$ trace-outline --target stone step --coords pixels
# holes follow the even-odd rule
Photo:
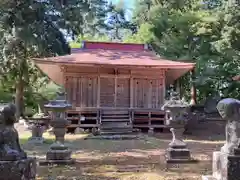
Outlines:
[[[131,124],[128,122],[102,122],[101,127],[106,128],[118,128],[127,127],[131,127]]]
[[[129,126],[118,126],[120,127],[114,126],[116,127],[110,126],[102,126],[100,127],[101,131],[119,131],[132,130],[133,129],[131,125],[127,125]]]
[[[98,136],[88,136],[84,139],[98,139],[113,140],[125,140],[140,139],[145,139],[145,137],[134,133],[131,133],[127,134],[102,134]]]
[[[116,126],[101,126],[101,130],[114,130],[112,131],[116,130],[127,129],[132,129],[132,126],[131,125],[127,125],[125,126],[120,126],[122,127]]]
[[[126,110],[103,110],[102,113],[102,115],[107,115],[118,114],[116,115],[121,114],[128,114],[130,113]]]
[[[133,133],[133,131],[128,129],[129,130],[126,130],[122,131],[124,130],[118,131],[114,130],[110,131],[102,131],[101,130],[100,135],[118,135],[116,134],[120,135],[125,134],[129,134]]]
[[[129,118],[129,115],[102,115],[102,119],[115,119],[113,118],[119,119],[123,118],[124,119]]]
[[[126,118],[127,119],[122,119],[113,118],[109,119],[103,119],[100,121],[105,122],[118,122],[116,123],[121,122],[129,122],[130,120]]]

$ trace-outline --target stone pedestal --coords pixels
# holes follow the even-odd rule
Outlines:
[[[0,161],[0,179],[3,180],[35,180],[36,174],[36,159],[34,158],[26,158],[28,159],[24,159],[15,161]]]
[[[166,151],[166,162],[169,163],[180,163],[178,164],[184,163],[188,163],[197,162],[196,160],[192,159],[190,151],[187,147],[186,143],[182,140],[182,133],[184,130],[184,128],[180,128],[176,129],[171,128],[170,132],[171,131],[173,135],[173,139],[171,143],[170,142],[169,147]]]
[[[215,151],[214,153],[213,151],[213,157],[212,168],[213,174],[211,175],[206,176],[202,176],[202,180],[228,180],[226,179],[227,177],[227,167],[228,155],[225,153],[223,153],[219,151]]]
[[[213,157],[212,168],[213,174],[211,175],[206,176],[202,176],[202,180],[240,180],[240,170],[239,172],[240,164],[240,149],[236,149],[233,155],[229,155],[225,153],[223,153],[219,151],[213,152]]]
[[[53,164],[60,164],[64,165],[71,164],[75,163],[75,160],[71,158],[72,151],[65,145],[57,142],[53,144],[52,144],[46,155],[46,160],[42,161],[40,161],[40,165]]]
[[[29,143],[39,144],[42,144],[44,142],[44,138],[42,137],[43,135],[44,129],[45,128],[40,125],[33,125],[32,130],[32,138],[31,136],[28,140]]]
[[[68,164],[72,164],[76,161],[70,157],[72,152],[68,147],[68,146],[64,144],[64,137],[66,132],[66,128],[64,128],[68,125],[68,121],[63,119],[61,120],[56,120],[51,122],[54,128],[53,127],[53,132],[56,138],[55,142],[51,145],[46,155],[46,160],[44,160],[40,161],[39,165],[56,164],[64,164],[64,165]]]
[[[239,119],[240,115],[240,101],[235,99],[230,98],[226,98],[218,102],[217,109],[222,118],[227,121],[226,126],[225,132],[226,134],[226,140],[224,146],[222,146],[220,151],[218,152],[214,152],[213,155],[213,164],[212,168],[214,173],[210,176],[202,176],[202,180],[240,180],[240,143],[239,145],[240,139],[240,123]]]
[[[234,153],[234,155],[232,155],[228,156],[227,174],[227,180],[240,180],[240,149],[236,149]]]

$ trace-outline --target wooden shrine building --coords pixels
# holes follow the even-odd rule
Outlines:
[[[194,68],[194,63],[186,63],[173,61],[162,59],[153,52],[149,50],[147,45],[142,44],[109,43],[101,42],[84,42],[81,48],[72,49],[71,55],[68,55],[34,60],[38,67],[56,83],[64,87],[67,95],[67,99],[73,106],[72,110],[68,112],[68,117],[72,122],[71,128],[81,127],[84,128],[100,127],[109,122],[118,124],[125,122],[132,127],[141,128],[147,128],[151,127],[158,128],[162,128],[165,126],[164,121],[164,113],[161,109],[164,102],[165,92],[166,85],[172,83],[187,72]]]

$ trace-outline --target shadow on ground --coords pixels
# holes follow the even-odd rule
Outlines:
[[[77,159],[77,165],[60,167],[55,166],[45,167],[38,167],[38,179],[46,180],[53,179],[60,179],[75,180],[79,179],[84,180],[139,180],[159,180],[200,180],[202,175],[211,173],[211,169],[212,151],[219,150],[223,143],[222,141],[204,140],[195,140],[193,135],[189,136],[185,136],[187,144],[191,151],[194,158],[195,158],[201,161],[197,164],[180,166],[175,166],[167,170],[164,157],[166,150],[171,139],[171,134],[156,134],[153,136],[142,135],[146,138],[129,140],[83,140],[88,135],[66,135],[66,143],[73,151],[73,157]],[[28,138],[24,136],[21,140],[23,144],[23,149],[27,151],[29,155],[37,156],[37,158],[43,158],[54,138],[53,136],[44,136],[48,140],[44,144],[36,146],[36,145],[26,143]],[[211,139],[215,139],[214,134]]]

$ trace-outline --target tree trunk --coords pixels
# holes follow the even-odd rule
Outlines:
[[[16,117],[18,121],[21,116],[22,114],[23,116],[24,108],[24,103],[23,99],[24,93],[24,83],[22,79],[20,78],[17,84],[16,85],[16,94],[15,98],[16,112]]]

